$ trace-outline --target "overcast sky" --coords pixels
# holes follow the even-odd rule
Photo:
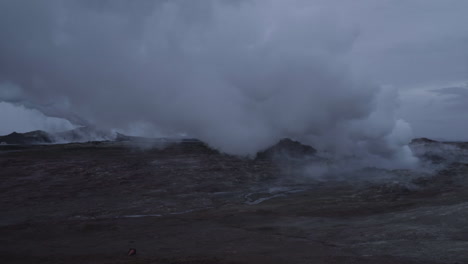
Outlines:
[[[337,149],[359,141],[359,146],[379,155],[396,147],[381,144],[404,145],[408,138],[421,136],[453,140],[468,140],[468,0],[358,0],[354,1],[324,0],[241,0],[158,1],[88,0],[75,1],[59,0],[37,1],[0,0],[0,134],[33,129],[61,130],[80,125],[93,124],[105,128],[146,135],[167,135],[185,133],[203,139],[213,146],[230,153],[253,153],[283,137],[293,137],[312,144]]]

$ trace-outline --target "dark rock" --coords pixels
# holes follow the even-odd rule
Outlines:
[[[37,144],[52,143],[53,141],[51,137],[51,135],[46,132],[39,130],[35,130],[37,131],[33,131],[25,133],[20,133],[14,132],[8,135],[4,136],[0,136],[0,142],[8,144],[19,144],[17,145],[26,144]]]
[[[259,159],[270,159],[276,157],[301,158],[308,156],[312,156],[316,154],[317,151],[312,147],[290,139],[283,139],[273,146],[268,148],[264,151],[258,152],[256,158]]]

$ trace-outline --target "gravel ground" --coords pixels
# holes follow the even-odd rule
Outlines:
[[[30,146],[0,146],[0,261],[4,263],[279,263],[468,263],[468,193],[465,181],[468,171],[468,163],[451,161],[440,166],[440,154],[437,158],[438,167],[430,172],[396,171],[373,170],[373,174],[386,175],[385,180],[355,182],[358,176],[351,181],[328,181],[313,179],[291,173],[289,169],[301,166],[298,162],[285,163],[270,159],[248,159],[221,154],[198,142],[187,142],[143,149],[120,142],[91,142],[78,144]],[[129,247],[138,249],[135,256],[126,256]]]

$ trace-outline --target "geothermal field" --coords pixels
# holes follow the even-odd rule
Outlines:
[[[136,0],[0,0],[0,264],[422,264],[468,264],[468,0]]]
[[[0,259],[5,263],[248,263],[468,263],[468,147],[466,143],[440,142],[417,138],[410,146],[419,159],[419,167],[409,170],[396,170],[372,168],[333,169],[333,162],[312,148],[291,140],[284,140],[251,158],[238,157],[220,153],[197,140],[155,140],[145,146],[131,141],[99,141],[79,143],[38,145],[0,145],[0,209]],[[135,255],[127,256],[129,248],[137,249]]]

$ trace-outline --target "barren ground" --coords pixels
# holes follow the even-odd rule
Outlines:
[[[468,163],[452,163],[445,168],[425,176],[411,176],[411,187],[393,181],[355,185],[345,181],[313,181],[286,174],[275,161],[246,159],[219,154],[196,142],[174,144],[162,149],[142,150],[126,146],[122,143],[102,143],[31,146],[0,146],[0,263],[202,263],[393,263],[468,263],[468,192],[465,181],[468,171]],[[126,256],[128,248],[137,248],[137,256]]]

